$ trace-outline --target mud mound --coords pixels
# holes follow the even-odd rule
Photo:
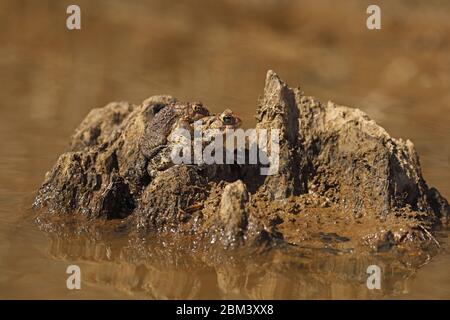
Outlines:
[[[34,207],[39,210],[39,222],[48,226],[53,217],[70,217],[71,221],[80,221],[80,225],[94,224],[101,220],[123,220],[130,232],[143,236],[173,232],[201,238],[230,247],[246,244],[272,244],[287,243],[298,246],[324,247],[341,252],[350,252],[362,248],[378,251],[411,249],[428,250],[439,245],[432,235],[433,228],[447,222],[450,209],[448,202],[433,188],[429,188],[422,176],[418,156],[411,141],[393,138],[362,111],[329,102],[325,104],[305,95],[299,88],[291,89],[274,72],[268,71],[264,91],[257,110],[257,129],[279,129],[279,144],[268,144],[267,153],[274,147],[280,148],[277,174],[260,176],[261,165],[239,164],[221,164],[171,165],[150,175],[148,171],[149,159],[141,150],[142,141],[146,139],[146,132],[165,126],[174,119],[164,119],[164,123],[155,123],[156,116],[162,109],[195,106],[195,103],[183,103],[170,96],[155,96],[146,100],[139,106],[124,102],[114,103],[92,111],[76,130],[70,142],[70,150],[60,156],[56,164],[46,175],[45,180],[36,197]]]

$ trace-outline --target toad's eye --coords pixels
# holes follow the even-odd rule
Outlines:
[[[234,118],[232,116],[226,115],[222,117],[222,120],[224,124],[229,125],[233,124],[234,122]]]
[[[201,114],[208,115],[208,111],[201,105],[197,105],[199,104],[193,106],[193,111],[196,113]]]

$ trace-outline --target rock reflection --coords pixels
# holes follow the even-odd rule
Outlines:
[[[130,242],[125,239],[93,240],[86,237],[50,234],[49,252],[53,258],[79,264],[82,270],[82,280],[92,285],[106,285],[129,294],[132,298],[153,299],[345,299],[364,299],[381,298],[387,295],[397,295],[407,292],[408,279],[415,271],[406,267],[391,255],[374,255],[338,252],[333,254],[319,249],[301,248],[288,246],[276,247],[262,253],[256,253],[254,249],[248,248],[228,251],[204,250],[193,250],[170,240],[149,242],[139,241]],[[381,269],[381,290],[369,290],[366,285],[368,275],[366,272],[368,265],[377,264]]]

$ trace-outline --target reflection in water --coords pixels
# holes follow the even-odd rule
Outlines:
[[[84,281],[110,286],[130,294],[135,297],[162,299],[191,299],[214,298],[237,299],[307,299],[378,298],[388,295],[397,295],[406,291],[407,279],[414,272],[387,255],[374,256],[345,253],[332,254],[316,249],[293,250],[288,247],[276,248],[264,253],[255,253],[248,248],[238,251],[206,253],[181,248],[174,243],[161,241],[157,244],[150,244],[135,242],[131,245],[126,241],[94,241],[83,237],[69,238],[51,235],[49,253],[57,260],[65,260],[80,264]],[[367,267],[374,264],[382,269],[381,290],[369,290],[366,285],[368,276]]]

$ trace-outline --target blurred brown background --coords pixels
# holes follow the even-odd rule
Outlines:
[[[300,85],[306,94],[315,96],[324,103],[330,99],[337,103],[357,107],[366,112],[395,137],[409,138],[415,143],[422,163],[425,180],[450,198],[450,2],[445,0],[347,1],[316,0],[300,1],[278,0],[151,1],[87,0],[68,1],[32,0],[0,0],[0,297],[81,297],[72,295],[64,287],[66,262],[48,258],[47,239],[30,222],[20,223],[16,222],[30,207],[34,192],[42,181],[43,176],[66,146],[71,133],[91,108],[100,107],[111,101],[124,100],[139,103],[150,95],[167,93],[184,100],[201,100],[216,112],[230,107],[244,118],[244,126],[253,126],[257,98],[262,91],[266,70],[273,69],[292,86]],[[414,297],[449,297],[448,270],[450,259],[449,255],[437,257],[420,275],[411,288]],[[382,11],[382,30],[372,32],[366,28],[366,9],[369,4],[378,4]],[[69,31],[66,27],[66,6],[76,3],[81,7],[81,31]],[[116,291],[100,287],[82,292],[89,297],[116,296]],[[319,296],[334,297],[326,292]]]
[[[274,1],[266,0],[240,1],[236,0],[202,1],[124,1],[114,0],[76,1],[82,12],[82,30],[69,32],[66,27],[66,8],[72,1],[33,1],[1,0],[0,5],[0,121],[1,187],[13,182],[15,190],[33,190],[59,153],[63,150],[71,132],[91,108],[98,107],[115,100],[126,100],[138,103],[150,95],[168,93],[182,99],[204,101],[214,112],[230,107],[244,118],[246,126],[252,126],[257,97],[261,93],[266,69],[273,69],[292,86],[300,85],[305,92],[325,102],[329,99],[341,104],[358,107],[365,111],[394,136],[412,139],[419,151],[426,180],[450,197],[450,26],[448,1],[375,1],[382,9],[382,31],[371,31],[366,28],[366,7],[374,1]],[[17,175],[16,170],[25,170],[29,175]],[[36,172],[39,178],[29,180]]]

